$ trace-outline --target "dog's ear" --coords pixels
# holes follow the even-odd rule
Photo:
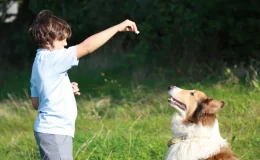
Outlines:
[[[214,114],[222,108],[224,107],[225,103],[222,101],[213,99],[209,99],[207,104],[205,108],[203,109],[205,109],[205,113],[210,114]]]

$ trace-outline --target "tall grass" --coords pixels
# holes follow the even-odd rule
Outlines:
[[[77,81],[81,90],[82,95],[77,97],[78,111],[78,115],[76,123],[76,131],[73,148],[74,152],[74,158],[78,160],[93,159],[115,160],[113,159],[132,160],[163,159],[167,149],[166,143],[171,137],[170,124],[174,109],[168,105],[167,100],[169,96],[166,88],[170,85],[176,85],[182,88],[202,90],[211,97],[225,101],[226,106],[218,113],[221,135],[229,141],[232,148],[238,157],[242,160],[254,160],[259,159],[260,155],[259,149],[260,145],[260,101],[259,90],[253,85],[252,80],[257,80],[257,76],[252,79],[247,79],[247,83],[242,83],[236,76],[232,69],[226,71],[225,80],[217,81],[212,80],[204,81],[192,81],[177,79],[170,77],[167,70],[161,70],[161,72],[146,75],[147,69],[124,71],[124,69],[118,70],[112,67],[105,70],[101,69],[94,72],[90,70],[84,72],[84,65],[82,67],[72,71],[70,75],[72,81]],[[7,159],[11,160],[26,159],[30,160],[39,159],[39,152],[33,134],[33,123],[38,113],[31,108],[28,85],[30,72],[21,72],[14,77],[9,76],[5,79],[5,83],[0,91],[1,95],[0,108],[0,126],[1,130],[0,139],[0,159]]]

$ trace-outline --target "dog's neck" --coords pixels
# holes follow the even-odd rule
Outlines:
[[[200,122],[196,124],[194,123],[186,123],[184,122],[184,118],[178,114],[175,114],[172,119],[172,124],[171,128],[174,139],[182,136],[187,136],[187,138],[221,138],[217,119],[216,118],[212,126],[203,126]]]

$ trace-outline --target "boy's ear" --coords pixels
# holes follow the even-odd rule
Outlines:
[[[205,112],[209,114],[214,114],[222,108],[224,107],[225,103],[223,101],[212,99],[211,98],[206,106],[205,111]]]

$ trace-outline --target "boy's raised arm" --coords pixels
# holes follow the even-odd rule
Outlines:
[[[104,44],[118,32],[126,31],[130,31],[134,32],[139,33],[135,23],[129,20],[125,20],[125,21],[119,24],[109,28],[105,30],[93,35],[89,37],[79,44],[77,46],[77,57],[78,59],[94,51],[100,47]]]

